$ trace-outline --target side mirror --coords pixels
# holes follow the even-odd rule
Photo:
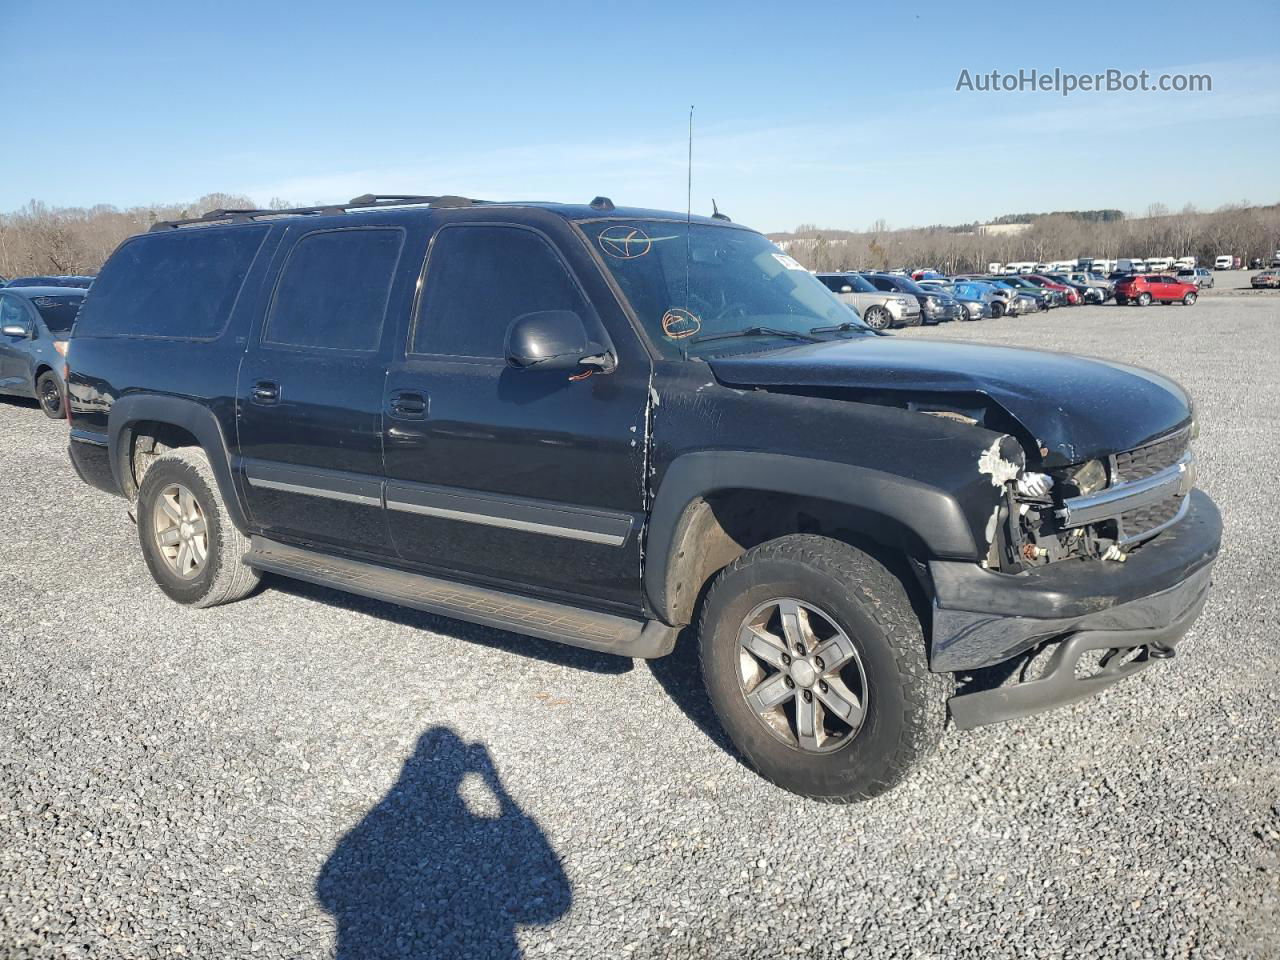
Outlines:
[[[841,293],[850,293],[854,292],[852,286],[848,285],[843,285],[840,290]]]
[[[529,313],[517,317],[508,328],[505,349],[508,365],[518,369],[533,368],[543,370],[576,370],[583,366],[593,367],[600,372],[611,372],[614,366],[613,358],[603,347],[589,338],[585,325],[577,313],[566,310],[551,310]]]
[[[25,338],[31,336],[31,330],[27,325],[20,324],[7,324],[0,328],[0,334],[10,337],[21,337]]]

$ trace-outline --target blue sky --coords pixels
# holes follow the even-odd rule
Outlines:
[[[0,210],[34,198],[62,206],[182,201],[216,190],[309,203],[371,192],[415,192],[581,201],[603,192],[622,204],[684,209],[687,112],[695,104],[694,210],[709,213],[713,196],[734,219],[769,231],[802,223],[859,229],[882,217],[893,226],[986,219],[1007,212],[1109,207],[1138,212],[1155,202],[1211,208],[1228,201],[1280,201],[1280,56],[1265,5],[1215,14],[1203,3],[1091,7],[1085,4],[950,4],[574,2],[554,3],[273,2],[58,4],[0,1],[9,115],[31,125],[0,154]],[[974,93],[955,90],[960,71],[1055,69],[1081,73],[1107,70],[1210,73],[1211,93]],[[1082,18],[1057,11],[1102,9]]]

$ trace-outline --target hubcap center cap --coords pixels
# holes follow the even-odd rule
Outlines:
[[[792,678],[797,685],[804,687],[812,686],[817,678],[817,672],[813,666],[806,660],[793,660],[790,670]]]
[[[192,535],[192,527],[190,523],[185,522],[180,525],[180,536],[184,539],[190,539]]]

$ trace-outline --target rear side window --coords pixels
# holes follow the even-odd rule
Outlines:
[[[588,309],[582,294],[555,250],[536,233],[513,227],[489,226],[459,226],[440,230],[432,245],[421,304],[412,342],[412,353],[499,359],[504,358],[506,331],[515,318],[526,313],[549,310],[571,310],[587,321]]]
[[[377,349],[404,236],[402,230],[391,228],[361,228],[317,232],[304,236],[291,251],[279,278],[263,335],[264,342],[295,347],[369,352]]]
[[[223,333],[244,279],[270,228],[264,224],[226,229],[201,228],[146,235],[126,242],[113,254],[92,286],[92,292],[80,313],[75,332],[77,336],[106,337],[144,337],[178,339],[213,339]]]

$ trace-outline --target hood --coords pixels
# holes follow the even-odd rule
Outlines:
[[[718,380],[731,386],[849,391],[853,393],[910,401],[964,403],[966,398],[1003,410],[1013,425],[987,424],[992,428],[1021,433],[1031,461],[1048,468],[1076,463],[1137,447],[1190,421],[1191,400],[1180,386],[1159,374],[1139,368],[1066,354],[1001,347],[867,336],[746,355],[707,358]]]

